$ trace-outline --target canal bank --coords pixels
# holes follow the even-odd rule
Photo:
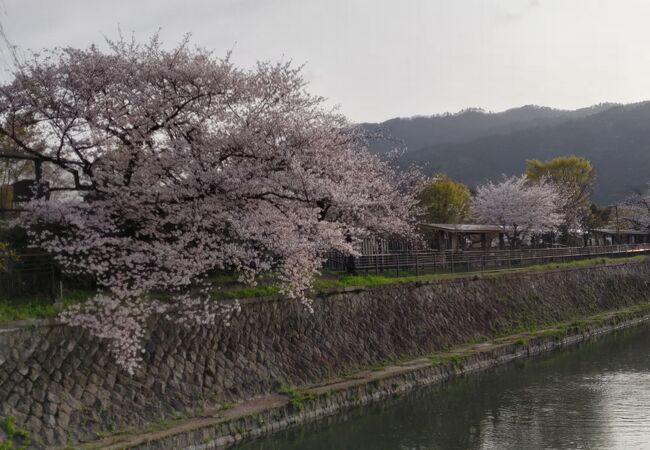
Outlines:
[[[349,409],[378,402],[413,390],[419,387],[441,383],[523,359],[545,354],[603,336],[615,331],[650,323],[650,303],[601,314],[579,320],[512,334],[483,342],[466,344],[422,358],[369,368],[326,383],[302,388],[288,387],[281,393],[267,396],[234,405],[226,411],[222,411],[210,416],[184,420],[150,432],[114,436],[84,445],[83,449],[100,449],[114,450],[127,448],[148,449],[223,449],[230,448],[241,442],[246,442],[341,413]]]
[[[217,324],[188,330],[170,324],[161,317],[151,322],[142,366],[133,377],[122,372],[107,354],[105,344],[85,333],[50,321],[4,324],[0,330],[0,417],[13,417],[17,426],[26,429],[39,447],[126,447],[146,444],[149,448],[214,448],[250,435],[260,434],[404,391],[418,385],[443,380],[457,374],[564,345],[577,338],[567,332],[589,320],[604,319],[603,326],[622,324],[625,313],[643,318],[649,299],[650,264],[646,261],[575,269],[472,277],[454,280],[407,283],[324,292],[315,296],[311,314],[299,302],[282,298],[243,299],[240,312],[232,318],[230,328]],[[477,354],[456,354],[461,345],[476,346]],[[594,321],[587,335],[595,331]]]
[[[243,443],[235,450],[377,450],[413,449],[422,450],[492,450],[559,449],[621,450],[649,448],[650,435],[650,325],[646,324],[614,331],[586,341],[531,358],[525,358],[487,370],[455,378],[449,381],[426,386],[370,404],[352,408],[326,418]]]

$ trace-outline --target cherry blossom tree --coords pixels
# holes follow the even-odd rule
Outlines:
[[[489,182],[479,187],[475,196],[472,201],[473,212],[482,223],[496,225],[501,228],[513,247],[519,242],[533,233],[540,233],[553,230],[562,223],[563,218],[558,209],[562,202],[558,188],[553,184],[543,180],[536,182],[530,182],[525,175],[520,176],[504,177],[502,181],[497,183]]]
[[[621,213],[622,219],[628,223],[630,227],[639,230],[644,230],[650,232],[650,190],[644,193],[640,192],[629,197],[622,202],[619,209]]]
[[[0,87],[0,134],[22,152],[37,157],[65,174],[49,186],[52,192],[66,193],[47,200],[37,198],[28,204],[20,219],[34,245],[52,252],[67,273],[93,275],[102,291],[92,300],[62,314],[63,321],[84,327],[109,341],[119,361],[131,371],[136,368],[147,318],[157,311],[182,324],[211,323],[219,316],[227,318],[232,309],[208,299],[203,281],[212,269],[233,269],[249,284],[262,272],[274,271],[284,295],[301,298],[310,307],[306,295],[328,249],[354,254],[357,240],[370,234],[411,234],[419,177],[415,171],[397,172],[392,164],[366,151],[363,133],[335,111],[323,107],[323,99],[309,94],[299,69],[287,64],[260,63],[252,70],[237,69],[228,58],[218,59],[206,50],[191,48],[187,41],[167,51],[156,37],[144,45],[122,39],[109,43],[110,50],[65,48],[49,51],[19,62],[12,81]],[[38,148],[21,139],[18,131],[26,127],[38,137]],[[174,293],[163,302],[150,294],[161,291]]]

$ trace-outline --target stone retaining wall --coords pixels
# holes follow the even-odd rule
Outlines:
[[[0,416],[11,415],[45,446],[95,438],[97,434],[127,427],[135,427],[211,407],[276,391],[281,383],[300,385],[326,379],[356,366],[374,364],[391,358],[416,356],[472,339],[528,325],[568,320],[650,301],[650,263],[643,263],[484,278],[472,278],[443,282],[402,284],[322,294],[315,299],[312,315],[297,302],[281,299],[260,299],[243,302],[241,311],[226,328],[219,325],[188,330],[171,325],[162,319],[153,321],[142,368],[133,378],[120,370],[105,353],[105,345],[78,329],[65,327],[52,322],[6,325],[0,331]]]
[[[313,421],[345,413],[346,409],[383,401],[400,394],[405,394],[419,387],[443,382],[467,374],[488,369],[519,359],[531,357],[580,343],[606,333],[649,322],[650,315],[641,315],[637,317],[623,318],[612,317],[593,328],[591,324],[583,329],[577,327],[567,331],[564,336],[540,336],[523,343],[508,343],[491,349],[470,354],[450,363],[430,364],[413,362],[416,366],[385,376],[379,376],[371,380],[362,379],[342,388],[326,389],[311,389],[314,393],[303,401],[299,409],[287,403],[231,419],[218,419],[209,424],[202,424],[149,433],[135,437],[126,435],[123,440],[118,438],[92,443],[87,450],[103,449],[108,450],[179,450],[220,450],[229,448],[245,440],[250,440],[297,426],[302,426]]]

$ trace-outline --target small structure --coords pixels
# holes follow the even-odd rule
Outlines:
[[[637,230],[623,229],[594,229],[589,232],[588,245],[596,246],[600,246],[624,244],[629,244],[650,243],[650,232]]]
[[[440,250],[446,250],[459,251],[473,249],[489,249],[496,245],[500,248],[504,248],[505,244],[505,235],[504,231],[501,227],[494,225],[466,224],[456,224],[422,223],[418,226],[423,236],[430,242],[431,247]]]
[[[49,199],[49,183],[42,180],[43,171],[42,162],[39,158],[18,152],[13,152],[4,150],[0,152],[0,160],[21,160],[32,161],[34,165],[34,179],[21,179],[9,184],[0,185],[0,212],[7,211],[19,211],[18,204],[29,201],[34,198],[42,198]]]

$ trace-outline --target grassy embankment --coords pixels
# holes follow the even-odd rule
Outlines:
[[[402,270],[400,278],[391,272],[380,275],[361,275],[353,276],[329,273],[325,273],[314,281],[314,291],[321,291],[340,288],[372,286],[419,281],[431,281],[451,279],[466,277],[488,277],[511,273],[532,272],[598,266],[612,263],[635,262],[650,260],[650,256],[640,255],[639,256],[618,258],[595,258],[535,265],[479,272],[440,272],[416,276]],[[48,318],[53,317],[63,308],[69,305],[81,302],[94,293],[87,290],[73,290],[64,293],[63,297],[56,304],[49,299],[37,298],[0,299],[0,322],[37,318]],[[278,288],[272,284],[272,280],[269,276],[262,278],[256,287],[247,287],[236,281],[236,277],[229,275],[218,275],[211,279],[215,287],[212,292],[212,296],[216,300],[258,297],[278,294]]]

